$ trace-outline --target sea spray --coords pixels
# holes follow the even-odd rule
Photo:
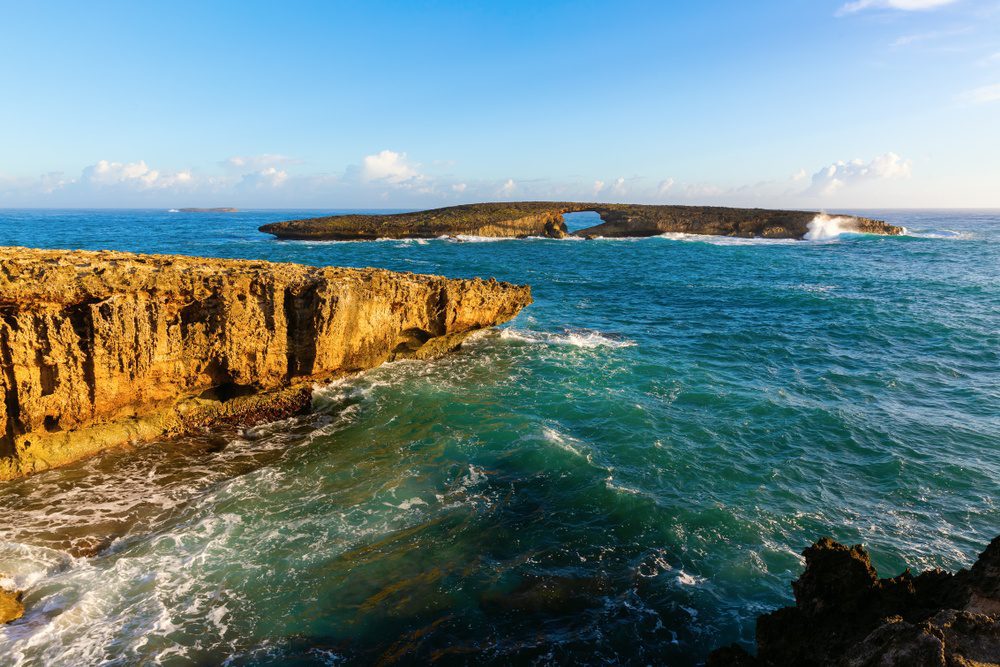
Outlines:
[[[804,237],[805,240],[827,240],[837,238],[843,233],[852,231],[852,219],[847,217],[837,216],[830,216],[824,213],[821,213],[816,215],[808,225],[808,230]]]

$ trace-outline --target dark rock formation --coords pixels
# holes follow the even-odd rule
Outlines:
[[[442,236],[466,235],[513,238],[531,236],[558,238],[567,236],[563,213],[593,211],[601,216],[604,223],[573,233],[581,237],[641,237],[673,232],[729,236],[801,239],[807,234],[809,224],[819,214],[815,212],[709,207],[553,202],[516,202],[471,204],[411,213],[380,215],[345,215],[272,223],[260,227],[260,231],[285,239],[372,240],[380,238],[432,238]],[[903,229],[872,219],[844,216],[845,224],[851,231],[892,235],[901,234]]]
[[[374,367],[392,359],[433,357],[455,348],[472,332],[510,320],[531,301],[529,287],[481,280],[458,280],[372,269],[315,268],[293,264],[104,252],[73,252],[0,247],[0,396],[0,481],[60,465],[117,445],[151,440],[196,427],[220,423],[239,425],[270,421],[309,409],[312,382]]]
[[[411,213],[380,215],[344,215],[273,223],[262,226],[259,230],[285,239],[373,240],[381,238],[430,238],[459,235],[499,237],[512,237],[541,236],[559,238],[568,235],[561,214],[566,211],[565,205],[542,202],[496,203],[464,205]]]
[[[908,570],[896,577],[879,580],[866,551],[860,546],[847,547],[825,538],[805,550],[806,570],[793,586],[796,604],[760,617],[757,623],[757,657],[752,657],[736,645],[718,650],[709,657],[708,666],[739,665],[766,667],[787,665],[860,667],[1000,665],[1000,536],[988,546],[972,568],[952,574],[936,569],[914,576]]]

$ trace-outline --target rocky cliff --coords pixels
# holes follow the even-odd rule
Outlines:
[[[802,239],[809,230],[809,226],[818,212],[711,207],[611,204],[567,202],[513,202],[472,204],[410,213],[381,215],[344,215],[273,223],[260,227],[260,231],[285,239],[371,240],[379,238],[432,238],[444,235],[466,235],[496,237],[517,237],[536,236],[561,238],[567,235],[563,213],[593,211],[601,216],[603,223],[574,233],[582,237],[642,237],[674,232],[728,236]],[[903,229],[877,220],[845,215],[845,223],[852,231],[892,235],[903,233]]]
[[[152,439],[214,422],[247,423],[278,418],[309,408],[311,381],[370,368],[392,359],[430,357],[457,347],[470,333],[511,319],[531,301],[529,287],[481,280],[457,280],[371,269],[318,268],[291,264],[102,252],[79,252],[0,248],[0,385],[5,404],[0,412],[0,480],[60,465],[116,445]]]
[[[434,238],[445,235],[451,236],[460,235],[496,237],[516,237],[539,236],[558,238],[566,236],[566,228],[562,218],[563,205],[542,202],[518,202],[463,205],[410,213],[379,215],[343,215],[272,223],[259,227],[260,231],[285,239],[372,240],[383,238]]]
[[[704,234],[722,236],[801,239],[808,233],[810,223],[820,214],[816,212],[713,207],[632,205],[595,205],[592,209],[601,215],[603,223],[577,232],[577,236],[628,237],[642,237],[670,233]],[[845,225],[853,232],[889,235],[900,235],[904,229],[876,220],[853,216],[844,216]]]
[[[805,551],[806,570],[792,586],[797,604],[760,617],[757,623],[757,657],[752,657],[737,646],[718,650],[708,659],[708,667],[739,666],[769,667],[790,665],[860,667],[947,667],[1000,665],[1000,537],[995,538],[971,568],[954,574],[934,569],[914,577],[908,570],[896,577],[879,579],[866,551],[860,546],[847,547],[825,537]]]

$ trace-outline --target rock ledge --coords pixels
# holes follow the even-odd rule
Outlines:
[[[510,320],[531,301],[530,288],[489,280],[459,280],[373,269],[322,268],[265,262],[103,252],[59,251],[0,247],[0,427],[0,481],[74,461],[113,446],[151,440],[213,423],[246,424],[272,420],[310,409],[312,382],[371,368],[394,359],[434,357],[457,347],[472,332]]]

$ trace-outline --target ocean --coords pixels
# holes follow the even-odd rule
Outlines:
[[[316,389],[314,414],[224,435],[212,433],[105,455],[0,486],[0,577],[25,591],[26,617],[0,629],[0,665],[28,665],[653,664],[698,665],[713,648],[737,641],[752,648],[755,616],[790,603],[804,548],[821,536],[868,546],[883,577],[905,569],[967,567],[1000,528],[1000,211],[854,211],[908,228],[900,238],[827,233],[812,242],[675,235],[631,240],[455,240],[287,243],[255,231],[262,223],[323,214],[330,211],[259,211],[189,214],[157,210],[0,210],[0,245],[171,253],[487,277],[532,285],[535,302],[510,324],[477,336],[456,353],[432,362],[398,362]],[[570,223],[578,229],[594,222],[594,214],[577,214]]]

